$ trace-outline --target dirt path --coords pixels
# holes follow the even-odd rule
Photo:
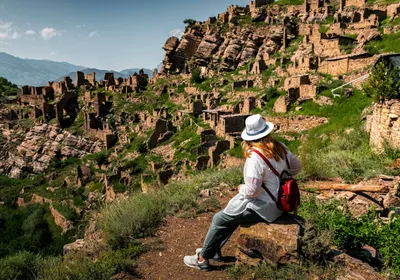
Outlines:
[[[138,273],[142,279],[155,279],[159,280],[170,279],[178,280],[217,279],[231,279],[225,270],[230,266],[234,265],[234,262],[221,263],[213,263],[215,266],[212,272],[202,272],[188,267],[183,264],[183,256],[194,254],[196,248],[201,247],[213,215],[213,213],[208,213],[199,216],[193,219],[188,219],[173,217],[168,217],[157,232],[155,237],[145,239],[144,243],[148,245],[151,249],[142,255],[137,262],[138,266]],[[234,257],[234,252],[235,246],[234,242],[237,232],[225,246],[222,252],[224,256]]]
[[[237,236],[237,232],[234,234],[224,247],[222,251],[224,257],[230,257],[228,262],[220,263],[213,263],[214,270],[207,272],[203,272],[188,267],[183,264],[183,256],[194,254],[195,250],[201,246],[214,213],[205,213],[193,219],[189,219],[174,217],[168,217],[164,222],[157,232],[155,237],[147,238],[142,241],[152,249],[141,255],[137,262],[137,271],[140,279],[163,280],[181,280],[232,279],[226,271],[227,268],[234,265],[235,245],[234,241]]]

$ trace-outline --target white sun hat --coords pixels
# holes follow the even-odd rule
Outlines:
[[[258,115],[253,115],[247,118],[245,122],[246,127],[241,136],[243,140],[248,141],[252,141],[260,139],[266,136],[272,132],[274,128],[274,124],[270,122],[266,122],[262,117],[261,115],[257,114]]]

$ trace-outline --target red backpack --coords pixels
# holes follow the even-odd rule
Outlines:
[[[277,199],[263,183],[262,185],[263,189],[267,192],[276,204],[278,209],[284,212],[294,212],[295,217],[297,214],[297,209],[300,204],[300,193],[298,185],[296,181],[292,176],[289,171],[284,170],[279,174],[266,157],[266,156],[256,149],[252,149],[252,151],[259,155],[269,167],[274,174],[279,178],[280,186]],[[286,161],[288,169],[290,171],[290,165],[286,156]]]

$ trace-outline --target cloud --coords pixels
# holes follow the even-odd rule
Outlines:
[[[29,36],[33,36],[37,34],[36,31],[32,30],[28,30],[24,32],[24,34]]]
[[[56,30],[58,29],[46,27],[40,33],[40,34],[44,40],[49,40],[56,36],[61,36],[64,31]]]
[[[12,27],[12,22],[5,22],[1,20],[0,21],[0,30],[4,30],[9,29]]]
[[[169,36],[174,36],[179,38],[183,36],[182,35],[185,33],[180,29],[174,29],[172,30],[171,30],[169,34],[171,35]]]
[[[56,54],[56,52],[52,52],[48,55],[53,56],[57,55]]]
[[[85,28],[87,26],[84,24],[80,25],[75,26],[78,28]]]
[[[100,35],[97,31],[94,31],[90,32],[89,36],[88,34],[89,38],[92,38],[96,36],[96,37],[100,37]]]
[[[7,42],[1,41],[0,40],[0,45],[5,46],[11,46],[11,44]]]
[[[12,22],[5,22],[1,20],[0,21],[0,39],[3,40],[13,40],[17,39],[21,37],[21,35],[18,31],[18,29],[13,27],[12,24]]]

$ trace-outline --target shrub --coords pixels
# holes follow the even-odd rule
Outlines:
[[[191,26],[195,24],[196,22],[196,20],[190,19],[186,19],[182,22],[185,24],[189,26]]]
[[[283,266],[268,265],[268,264],[263,263],[257,266],[244,266],[236,267],[234,266],[228,269],[228,273],[232,276],[232,279],[245,279],[262,280],[266,279],[283,280],[298,280],[319,279],[323,279],[330,280],[337,279],[337,270],[332,267],[326,267],[314,265],[310,263],[295,264],[291,264]]]
[[[68,255],[63,259],[56,257],[52,257],[46,258],[42,268],[38,274],[38,279],[95,279],[104,280],[109,279],[115,274],[123,271],[126,272],[134,272],[134,258],[141,252],[143,251],[143,247],[139,245],[133,245],[128,248],[115,251],[107,251],[101,254],[96,260],[92,260],[80,254]]]
[[[41,257],[31,253],[25,251],[21,251],[13,255],[8,256],[4,258],[0,259],[0,279],[16,279],[14,280],[23,279],[36,279],[41,267],[42,261],[43,261]]]
[[[192,70],[191,77],[191,83],[198,84],[202,83],[203,79],[202,80],[201,72],[200,68],[196,68]]]
[[[0,77],[0,97],[5,96],[13,96],[17,95],[18,90],[18,86],[15,85],[8,81],[6,78]]]
[[[332,243],[343,250],[350,250],[354,248],[359,248],[362,244],[367,244],[373,247],[377,250],[379,259],[383,264],[385,269],[389,270],[398,277],[400,274],[400,253],[398,249],[400,246],[400,241],[397,237],[400,233],[400,221],[397,216],[388,223],[384,223],[378,216],[379,213],[373,210],[357,219],[352,217],[347,208],[345,203],[340,201],[319,201],[314,197],[303,200],[298,213],[313,226],[316,232],[316,237],[322,239],[327,237],[331,237]]]
[[[370,178],[385,171],[385,164],[389,164],[392,160],[388,157],[378,157],[372,153],[369,143],[369,138],[367,134],[358,129],[351,132],[338,135],[324,136],[308,140],[300,149],[300,157],[303,164],[303,169],[300,174],[300,178],[305,179],[320,180],[336,178],[341,178],[348,182],[354,182],[358,180]]]
[[[109,242],[113,247],[131,243],[136,238],[145,236],[153,233],[157,226],[166,215],[175,213],[182,210],[185,211],[195,206],[199,189],[216,186],[223,182],[231,186],[239,184],[242,175],[240,170],[236,169],[227,169],[225,170],[209,170],[184,181],[171,183],[163,189],[146,194],[141,193],[132,196],[125,200],[105,206],[101,211],[100,216],[100,223],[106,234]]]
[[[373,69],[369,77],[367,82],[364,84],[363,88],[367,95],[373,98],[377,102],[383,99],[387,99],[400,98],[400,70],[395,66],[389,64],[383,60],[376,65]]]

